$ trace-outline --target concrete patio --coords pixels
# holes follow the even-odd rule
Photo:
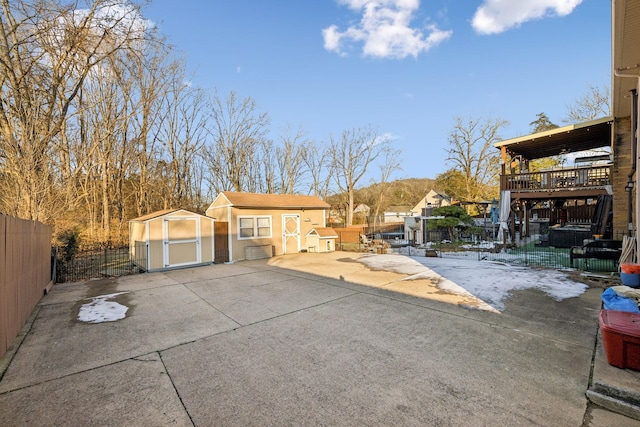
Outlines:
[[[55,286],[41,302],[18,350],[2,359],[9,366],[0,382],[0,426],[123,426],[301,425],[530,426],[639,426],[640,422],[592,404],[585,395],[593,382],[613,389],[636,373],[602,365],[602,351],[593,363],[601,289],[588,289],[582,296],[558,302],[539,291],[517,291],[508,299],[503,314],[470,308],[470,301],[441,292],[428,283],[405,283],[403,274],[368,269],[357,261],[358,254],[336,252],[331,254],[301,254],[227,265],[218,265]],[[122,292],[114,300],[129,308],[123,320],[92,324],[78,321],[79,308],[93,297]],[[623,378],[613,380],[606,367]],[[595,391],[606,398],[605,388]]]

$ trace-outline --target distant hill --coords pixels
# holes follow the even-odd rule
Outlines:
[[[408,178],[381,184],[378,183],[358,189],[355,193],[355,205],[362,204],[368,205],[371,209],[371,215],[375,215],[376,211],[381,214],[390,206],[408,206],[413,207],[431,190],[435,188],[435,180],[428,178]],[[328,197],[326,201],[331,204],[337,204],[344,203],[347,199],[342,195],[338,194]]]

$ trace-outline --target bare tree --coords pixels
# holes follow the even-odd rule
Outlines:
[[[300,185],[302,178],[306,171],[303,152],[304,154],[306,143],[302,128],[298,128],[295,133],[290,134],[291,129],[287,128],[281,138],[280,145],[276,147],[276,156],[275,160],[278,166],[279,186],[279,192],[282,194],[294,194]]]
[[[168,98],[174,100],[171,95],[172,84],[176,84],[176,80],[184,76],[179,68],[179,61],[171,61],[169,57],[170,52],[163,43],[162,39],[144,46],[142,50],[133,52],[130,58],[129,64],[131,87],[122,94],[126,97],[133,115],[130,130],[131,138],[136,148],[137,178],[134,182],[135,213],[138,217],[160,207],[152,194],[155,190],[154,182],[150,181],[150,169],[154,168],[154,163],[157,156],[157,148],[156,144],[160,138],[159,134],[163,131],[162,122],[171,113],[167,110],[179,108],[174,106],[167,107]]]
[[[211,187],[217,192],[225,190],[242,191],[248,191],[255,188],[257,167],[260,157],[260,145],[265,141],[270,120],[267,114],[258,112],[256,103],[252,98],[248,97],[243,100],[238,99],[236,93],[232,91],[224,100],[217,93],[213,99],[212,114],[213,125],[209,130],[212,135],[213,140],[206,150],[206,160],[210,172],[209,176]]]
[[[88,148],[87,157],[83,158],[85,165],[86,186],[84,195],[86,203],[91,206],[94,216],[93,220],[99,225],[100,234],[91,236],[103,241],[111,241],[112,208],[117,194],[116,190],[124,179],[132,153],[126,151],[129,147],[123,144],[127,110],[121,96],[121,83],[117,77],[116,69],[104,66],[99,72],[99,76],[94,75],[87,78],[84,86],[82,99],[84,103],[82,111],[83,119],[83,143]]]
[[[464,187],[460,193],[461,199],[468,201],[477,201],[488,197],[494,184],[499,172],[498,168],[499,158],[493,145],[496,142],[500,141],[499,131],[508,124],[505,120],[497,119],[487,119],[483,120],[470,118],[465,122],[457,116],[454,120],[454,126],[448,138],[449,147],[447,161],[452,164],[454,170],[459,171],[462,175]]]
[[[329,154],[332,176],[337,186],[346,198],[346,226],[353,225],[354,196],[356,187],[379,156],[385,152],[390,143],[390,139],[369,127],[360,129],[344,130],[340,139],[330,138]]]
[[[579,123],[597,119],[597,118],[609,116],[611,113],[611,96],[609,87],[605,85],[601,87],[589,84],[588,91],[575,101],[574,105],[567,106],[567,116],[563,121],[566,123]]]
[[[323,199],[328,196],[331,184],[330,163],[329,149],[312,141],[308,141],[303,144],[301,152],[301,157],[306,167],[310,177],[309,190],[309,194],[315,195]]]
[[[269,139],[264,139],[259,145],[259,150],[257,155],[260,160],[254,164],[255,173],[251,173],[255,178],[251,184],[253,187],[248,188],[247,190],[253,192],[258,192],[270,194],[273,194],[277,192],[277,167],[278,163],[277,158],[278,154],[278,150],[273,141]]]
[[[208,116],[207,112],[208,102],[203,90],[191,86],[186,79],[183,62],[179,61],[174,61],[167,70],[169,81],[168,91],[163,98],[163,112],[164,118],[160,124],[158,137],[160,144],[163,149],[162,157],[166,172],[158,174],[163,178],[155,184],[164,188],[164,208],[187,206],[194,208],[202,204],[202,200],[198,200],[200,182],[195,181],[193,165],[199,152],[205,145],[207,135],[206,128]]]
[[[379,216],[381,207],[385,205],[385,201],[387,196],[388,184],[390,178],[395,171],[401,170],[400,157],[401,151],[389,146],[383,147],[383,161],[379,164],[380,175],[380,179],[377,184],[379,189],[375,206],[374,217],[376,221]]]
[[[51,220],[52,205],[57,202],[51,162],[53,145],[60,140],[68,116],[73,113],[72,104],[92,69],[121,49],[126,49],[131,38],[141,38],[137,9],[128,3],[116,0],[94,0],[87,9],[80,10],[73,5],[65,6],[52,2],[29,2],[22,0],[0,0],[1,11],[0,20],[0,116],[0,151],[2,170],[0,209],[22,217],[41,220]]]

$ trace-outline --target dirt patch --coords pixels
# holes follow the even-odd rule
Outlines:
[[[356,263],[358,262],[357,259],[346,257],[348,258],[339,258],[335,260],[339,262],[352,263]]]
[[[575,271],[568,274],[569,278],[574,281],[583,283],[587,285],[591,288],[596,288],[605,289],[611,286],[616,286],[621,284],[620,278],[616,275],[612,275],[605,273],[600,274],[596,273],[591,273],[579,271]]]

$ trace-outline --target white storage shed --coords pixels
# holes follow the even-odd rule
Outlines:
[[[129,249],[131,260],[145,271],[156,271],[174,268],[207,264],[212,263],[214,258],[214,219],[182,209],[171,209],[154,212],[129,221]]]

